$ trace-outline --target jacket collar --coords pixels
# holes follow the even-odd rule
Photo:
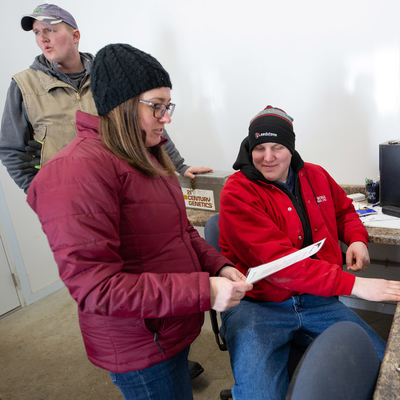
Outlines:
[[[77,137],[84,137],[88,138],[88,137],[100,140],[100,136],[98,134],[98,129],[99,125],[100,117],[89,114],[83,112],[78,110],[76,113],[76,115]]]

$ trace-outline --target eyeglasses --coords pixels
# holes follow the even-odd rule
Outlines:
[[[158,119],[162,118],[167,110],[170,117],[172,116],[175,108],[175,104],[171,103],[168,106],[162,103],[153,103],[142,100],[139,100],[139,102],[152,106],[153,110],[153,116]]]

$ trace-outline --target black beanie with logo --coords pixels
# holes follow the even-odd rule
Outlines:
[[[253,148],[259,144],[269,142],[282,144],[293,154],[295,150],[295,134],[293,130],[293,118],[281,109],[270,106],[267,106],[264,110],[258,113],[250,122],[248,139],[249,137],[249,151],[251,155]]]
[[[127,44],[111,44],[104,47],[96,54],[91,71],[91,89],[97,110],[99,115],[104,115],[119,105],[133,97],[137,96],[144,92],[157,88],[164,87],[172,88],[172,84],[168,73],[156,59],[149,54],[142,51]]]

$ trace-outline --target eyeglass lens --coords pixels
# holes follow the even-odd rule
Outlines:
[[[173,113],[175,108],[175,104],[171,103],[169,104],[171,105],[167,106],[164,104],[159,103],[154,105],[154,117],[157,118],[162,118],[167,110],[170,117],[171,117]]]

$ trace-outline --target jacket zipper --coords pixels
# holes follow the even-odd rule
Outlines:
[[[312,235],[309,221],[305,211],[304,206],[301,195],[299,184],[299,176],[297,175],[296,177],[294,190],[295,194],[291,193],[289,190],[282,186],[275,183],[270,183],[274,186],[283,192],[289,199],[293,205],[300,220],[303,230],[303,243],[302,248],[303,248],[313,243]]]
[[[164,181],[163,177],[161,177],[162,181],[166,187],[170,194],[174,202],[177,207],[180,217],[181,236],[183,242],[185,246],[188,250],[189,255],[192,260],[195,271],[198,272],[198,269],[197,271],[195,260],[194,260],[189,248],[183,240],[183,229],[181,220],[182,214],[179,206],[174,196],[166,182]]]
[[[154,334],[154,341],[161,350],[164,355],[165,355],[165,352],[161,345],[159,344],[158,339],[158,334],[156,331]]]

